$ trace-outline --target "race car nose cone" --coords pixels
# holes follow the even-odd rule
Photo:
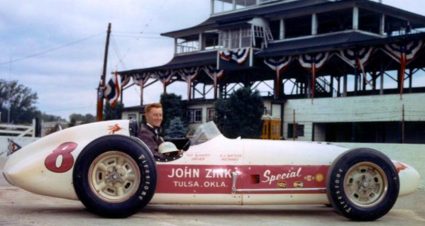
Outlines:
[[[11,185],[14,185],[11,179],[9,178],[7,173],[5,172],[1,173],[3,174],[3,176],[7,182]]]
[[[19,176],[19,173],[16,168],[17,167],[14,167],[6,165],[4,169],[3,170],[3,175],[7,182],[11,185],[17,186],[17,184],[15,182],[14,177],[15,179],[18,174]]]

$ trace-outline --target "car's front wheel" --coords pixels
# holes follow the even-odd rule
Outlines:
[[[330,167],[327,178],[327,194],[330,202],[337,211],[348,218],[360,221],[368,221],[375,220],[385,215],[393,206],[397,199],[399,191],[399,177],[394,165],[388,157],[375,150],[362,148],[348,151],[339,156]]]
[[[151,199],[154,193],[156,184],[156,171],[155,162],[152,155],[148,149],[136,139],[118,135],[109,135],[95,140],[86,146],[82,151],[78,157],[75,165],[73,177],[74,187],[77,195],[88,210],[104,217],[127,217],[146,205]]]

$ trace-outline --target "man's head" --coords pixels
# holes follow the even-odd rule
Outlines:
[[[155,127],[160,127],[163,119],[163,114],[162,105],[159,103],[154,103],[145,106],[145,114],[146,122],[151,125]]]

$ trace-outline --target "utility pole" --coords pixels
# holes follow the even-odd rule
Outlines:
[[[105,80],[107,68],[108,56],[109,43],[111,30],[111,23],[108,23],[108,26],[106,40],[104,55],[103,69],[102,72],[100,79],[97,95],[97,116],[96,114],[97,121],[102,121],[103,119],[103,109],[104,101],[103,90],[105,86]]]

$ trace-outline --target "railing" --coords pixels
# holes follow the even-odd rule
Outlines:
[[[8,136],[27,137],[35,137],[35,131],[36,125],[35,120],[33,120],[32,125],[26,126],[28,125],[24,125],[4,124],[0,124],[0,136]]]

